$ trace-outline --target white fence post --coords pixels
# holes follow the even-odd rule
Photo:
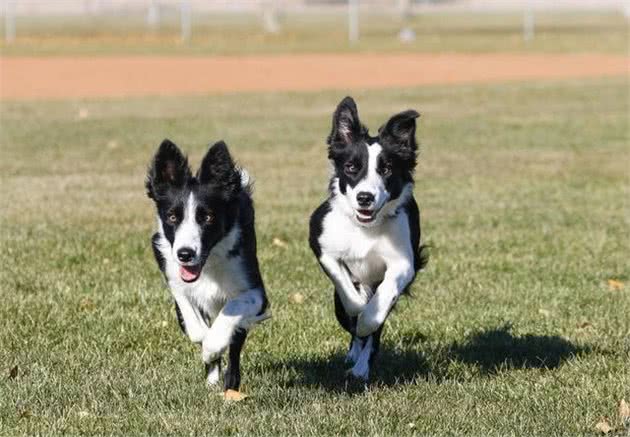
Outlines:
[[[527,3],[526,8],[524,12],[523,23],[523,37],[524,41],[528,42],[533,40],[535,32],[535,20],[532,2],[532,0],[528,0]]]
[[[191,25],[191,5],[190,0],[182,0],[180,7],[181,33],[181,40],[184,42],[189,42],[191,38],[191,32],[192,34]]]
[[[358,42],[359,38],[359,0],[348,0],[348,35],[350,43],[354,43]]]
[[[15,39],[16,35],[15,16],[15,0],[6,0],[5,5],[5,39],[6,43],[12,43]]]
[[[158,28],[160,23],[160,12],[159,7],[156,0],[151,0],[147,13],[147,24],[150,29],[154,30]]]
[[[268,33],[275,34],[279,33],[280,27],[278,17],[278,9],[275,0],[267,0],[263,2],[263,26],[264,30]]]

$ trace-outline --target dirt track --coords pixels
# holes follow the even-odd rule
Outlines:
[[[0,58],[0,100],[27,99],[209,94],[222,92],[378,88],[438,84],[594,77],[628,75],[630,58],[622,56],[590,54],[581,55],[549,54],[518,55],[514,54],[390,54],[306,54],[302,55],[186,57],[141,56],[135,57],[16,57]]]

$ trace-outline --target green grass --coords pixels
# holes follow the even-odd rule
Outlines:
[[[422,211],[424,239],[432,245],[430,264],[386,323],[383,352],[369,392],[345,391],[343,356],[348,339],[334,319],[331,285],[321,272],[306,243],[308,215],[324,197],[328,171],[324,142],[339,93],[244,94],[227,96],[2,104],[0,179],[2,186],[0,346],[0,435],[61,433],[323,435],[328,434],[591,435],[601,415],[614,420],[619,399],[630,400],[630,324],[628,90],[625,79],[427,88],[355,92],[364,121],[374,129],[395,111],[413,107],[424,113],[418,130],[422,149],[415,192]],[[147,163],[162,137],[170,137],[187,150],[196,166],[208,142],[223,138],[256,179],[257,225],[260,259],[274,318],[252,331],[243,356],[243,390],[252,397],[238,404],[225,404],[217,391],[205,388],[199,351],[179,332],[169,296],[151,254],[149,241],[154,223],[152,205],[142,189]],[[623,290],[611,291],[606,283],[611,277],[627,283]],[[290,294],[304,294],[303,304],[291,303]],[[286,249],[271,244],[276,237],[288,242]]]
[[[265,53],[342,52],[439,52],[449,51],[470,52],[600,52],[626,54],[628,50],[628,33],[627,20],[619,13],[539,13],[536,17],[536,35],[533,41],[526,42],[522,38],[522,14],[427,14],[415,16],[408,24],[418,33],[416,41],[409,44],[401,44],[396,38],[401,26],[400,19],[393,15],[364,15],[361,20],[361,41],[353,46],[347,42],[347,19],[343,14],[311,15],[287,15],[282,21],[282,31],[276,35],[264,34],[259,16],[245,15],[195,15],[193,25],[193,38],[189,44],[181,44],[176,13],[165,16],[162,29],[152,32],[146,29],[141,15],[80,17],[76,18],[21,18],[17,20],[17,40],[12,44],[0,43],[0,49],[4,55],[34,55],[145,54],[186,54],[190,55],[221,54],[231,55]]]

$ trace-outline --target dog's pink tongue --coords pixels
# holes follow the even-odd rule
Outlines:
[[[184,282],[191,282],[197,279],[199,275],[201,269],[197,266],[180,266],[180,276]]]

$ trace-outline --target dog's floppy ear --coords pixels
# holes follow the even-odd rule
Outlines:
[[[224,141],[219,141],[211,146],[202,161],[201,166],[197,174],[197,178],[201,184],[213,185],[225,200],[229,200],[241,190],[241,175],[230,154],[227,146]]]
[[[393,147],[402,159],[415,161],[416,156],[417,146],[415,135],[416,129],[416,120],[420,115],[416,110],[408,110],[395,115],[383,126],[379,130],[379,136],[382,143],[387,144]]]
[[[169,187],[183,187],[187,180],[192,175],[188,164],[187,159],[176,145],[168,139],[164,139],[159,147],[150,165],[145,185],[149,197],[155,199]]]
[[[332,120],[332,129],[330,134],[327,139],[327,142],[330,147],[329,152],[338,149],[343,149],[348,145],[360,139],[364,129],[360,122],[357,107],[354,100],[348,96],[341,101],[334,112]]]

